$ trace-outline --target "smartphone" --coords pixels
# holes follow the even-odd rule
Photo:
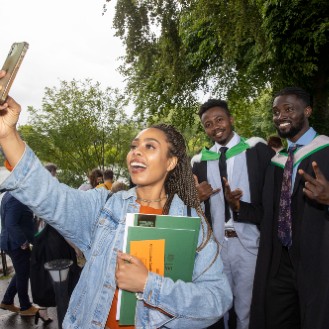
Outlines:
[[[11,86],[13,82],[24,57],[29,46],[28,42],[22,42],[18,43],[13,43],[3,66],[2,69],[6,71],[6,75],[0,80],[0,87],[1,85],[0,94],[0,104],[5,103],[7,97]]]

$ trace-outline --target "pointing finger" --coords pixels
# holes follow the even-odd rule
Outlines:
[[[308,183],[314,184],[316,183],[316,179],[307,173],[302,169],[299,169],[298,172],[303,178],[305,181],[306,182],[310,182]]]
[[[312,164],[313,170],[315,174],[316,179],[320,180],[324,180],[325,178],[317,163],[318,162],[313,161]]]

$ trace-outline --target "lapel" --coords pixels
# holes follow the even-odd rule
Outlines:
[[[293,188],[292,196],[294,196],[300,185],[300,184],[304,184],[304,182],[301,175],[300,175],[297,170],[295,180]],[[311,161],[312,162],[310,157],[307,157],[301,162],[298,168],[299,169],[303,169],[304,171],[309,173],[310,171],[308,170],[311,165]]]
[[[198,168],[199,183],[205,181],[207,181],[207,162],[205,161],[201,161],[201,162],[197,164]]]
[[[315,153],[324,148],[329,147],[329,137],[322,135],[318,135],[308,144],[300,148],[296,151],[294,153],[294,166],[298,165],[300,163],[305,159],[312,155],[314,153]],[[285,164],[287,160],[288,156],[287,150],[284,150],[279,152],[273,157],[271,161],[274,165],[284,168]]]
[[[233,174],[231,178],[230,184],[231,190],[233,190],[238,187],[239,187],[239,183],[241,180],[242,175],[245,173],[243,169],[245,165],[245,161],[244,159],[245,153],[243,152],[235,156],[233,167]]]

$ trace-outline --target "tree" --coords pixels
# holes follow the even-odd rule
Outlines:
[[[272,92],[288,85],[298,85],[310,91],[314,96],[315,119],[314,126],[322,133],[328,131],[329,117],[329,7],[326,0],[305,1],[301,0],[286,1],[234,0],[229,1],[219,0],[173,0],[151,1],[117,0],[114,22],[116,33],[123,41],[126,48],[125,62],[120,70],[128,79],[128,89],[136,105],[136,111],[143,119],[156,114],[160,117],[167,117],[173,110],[175,123],[183,127],[193,124],[194,117],[200,94],[211,92],[214,97],[226,98],[230,104],[238,105],[234,114],[242,119],[244,115],[237,111],[245,104],[258,103],[266,91],[272,97]],[[244,126],[251,124],[249,119],[241,122]],[[269,108],[261,108],[257,110],[265,113]],[[269,133],[262,130],[263,135]]]
[[[329,8],[327,0],[318,0],[308,1],[296,0],[288,2],[278,0],[263,2],[260,7],[263,17],[263,27],[266,33],[266,37],[270,40],[269,45],[272,49],[271,54],[271,60],[273,72],[273,88],[276,90],[288,85],[298,85],[310,91],[314,97],[313,104],[315,112],[313,116],[313,123],[317,128],[319,132],[328,133],[329,113]]]
[[[30,114],[28,125],[20,127],[20,131],[23,137],[36,153],[42,161],[56,163],[64,180],[75,187],[82,183],[83,178],[95,167],[102,169],[111,168],[114,172],[116,177],[127,175],[125,163],[125,157],[129,149],[130,142],[139,126],[128,118],[124,111],[126,101],[117,90],[109,88],[102,90],[99,83],[94,83],[87,78],[84,82],[74,80],[70,82],[60,81],[60,87],[46,88],[41,110],[37,110],[32,107],[27,108]]]

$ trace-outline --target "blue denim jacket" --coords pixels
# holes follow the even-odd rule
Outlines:
[[[115,271],[117,251],[122,249],[126,212],[139,212],[139,206],[136,202],[136,194],[134,189],[117,193],[107,200],[108,192],[104,189],[95,189],[87,191],[76,190],[58,182],[50,174],[42,165],[28,146],[25,153],[8,178],[0,185],[0,189],[6,189],[11,191],[12,195],[31,208],[36,214],[44,219],[84,252],[87,261],[84,267],[79,281],[71,297],[68,310],[63,323],[63,328],[78,329],[95,329],[104,328],[116,287],[115,280]],[[149,273],[142,301],[137,302],[136,316],[135,320],[136,328],[150,329],[157,328],[186,328],[190,329],[205,328],[215,322],[232,306],[232,294],[226,277],[223,271],[223,265],[220,257],[210,266],[216,254],[217,248],[216,242],[212,239],[201,251],[196,253],[195,264],[192,282],[188,283],[179,280],[174,282],[169,278],[163,277],[153,273]],[[170,214],[175,215],[186,215],[186,207],[176,195],[171,203]],[[202,239],[202,233],[200,233],[199,244]],[[196,215],[194,209],[191,215]]]

